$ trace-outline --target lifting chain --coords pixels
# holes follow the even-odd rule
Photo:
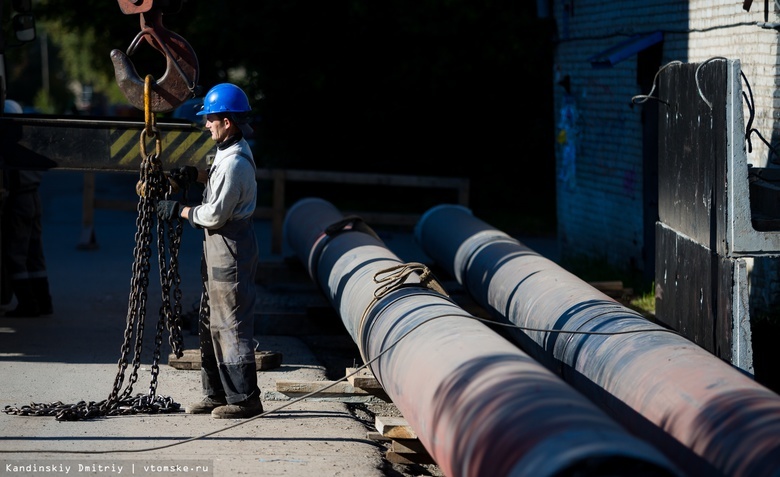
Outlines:
[[[180,411],[181,406],[170,398],[157,395],[157,384],[164,330],[169,330],[169,343],[176,357],[183,357],[183,339],[181,329],[181,297],[178,257],[183,227],[181,219],[171,222],[157,221],[157,248],[162,294],[162,304],[159,311],[159,319],[156,329],[149,393],[132,396],[133,386],[137,381],[141,359],[146,313],[152,243],[152,229],[156,215],[157,200],[167,199],[171,191],[170,183],[164,173],[160,159],[161,141],[151,109],[146,107],[145,126],[140,137],[141,161],[139,184],[143,184],[143,194],[139,194],[137,225],[133,255],[132,275],[127,317],[117,374],[111,394],[106,400],[98,402],[81,401],[76,404],[64,404],[60,401],[48,404],[34,403],[20,408],[5,406],[4,413],[26,416],[55,416],[57,421],[72,421],[107,416],[143,413],[164,413]],[[149,106],[151,76],[147,76],[145,94],[145,104]],[[147,153],[146,143],[149,138],[155,141],[154,153]],[[131,364],[133,368],[123,391],[125,373]],[[166,254],[166,236],[168,241]]]

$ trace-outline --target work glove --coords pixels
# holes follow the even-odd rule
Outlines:
[[[169,221],[174,217],[179,217],[179,204],[177,201],[169,200],[159,200],[157,204],[157,213],[158,217],[162,220]]]
[[[179,167],[179,173],[189,184],[197,182],[198,176],[198,169],[193,166],[188,166],[187,165]]]
[[[190,184],[197,182],[198,174],[197,168],[193,166],[181,166],[181,167],[170,172],[169,176],[169,180],[175,192],[182,190],[187,190]]]

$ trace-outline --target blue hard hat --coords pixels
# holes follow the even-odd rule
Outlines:
[[[215,86],[210,89],[204,98],[203,103],[203,109],[196,114],[200,115],[227,113],[245,113],[251,111],[247,96],[242,89],[235,85],[230,83],[223,83]]]
[[[19,103],[15,101],[10,99],[6,99],[4,103],[4,113],[23,114],[23,109]]]

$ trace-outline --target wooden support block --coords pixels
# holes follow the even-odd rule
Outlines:
[[[181,358],[177,358],[173,353],[169,354],[169,358],[168,364],[176,369],[191,370],[201,370],[201,354],[199,349],[185,349]],[[282,354],[274,351],[256,351],[255,356],[257,371],[277,368],[282,364]]]
[[[415,439],[418,437],[416,433],[404,418],[385,416],[375,416],[375,427],[383,436],[395,439]]]
[[[589,285],[603,292],[606,291],[623,291],[623,282],[618,280],[619,281],[596,281],[588,282]]]
[[[613,298],[621,298],[626,292],[623,286],[623,282],[618,280],[619,281],[600,281],[588,282],[589,285],[595,288],[601,292]]]
[[[587,283],[594,288],[598,288],[600,290],[623,290],[623,282],[620,280],[611,280],[613,281],[589,282]]]
[[[299,397],[307,394],[316,392],[318,396],[329,397],[341,396],[345,397],[357,395],[366,396],[369,394],[362,389],[356,388],[347,382],[341,381],[302,381],[276,380],[276,391],[291,397]]]
[[[392,463],[408,465],[417,464],[436,464],[436,463],[422,444],[417,437],[416,432],[409,426],[407,421],[403,417],[378,416],[375,419],[375,425],[378,431],[376,438],[377,441],[381,435],[381,440],[391,440],[391,447],[385,454],[385,458]]]
[[[389,449],[385,454],[385,459],[392,463],[405,465],[422,464],[437,464],[428,453],[420,454],[414,453],[408,454],[395,452]]]
[[[366,435],[366,438],[372,440],[389,442],[391,439],[382,435],[380,432],[376,431],[368,431]]]
[[[391,446],[390,450],[399,454],[410,454],[415,453],[424,454],[428,454],[428,452],[419,439],[392,439]]]
[[[358,368],[346,368],[346,373],[349,377],[346,379],[355,387],[367,390],[372,389],[382,389],[382,386],[374,376],[370,369],[366,368],[361,369],[359,372],[355,373]]]

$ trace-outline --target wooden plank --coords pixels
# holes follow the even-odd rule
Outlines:
[[[178,369],[189,370],[201,370],[201,355],[199,349],[184,349],[182,358],[177,358],[173,353],[169,354],[168,363],[171,367]],[[256,365],[258,370],[264,370],[278,368],[282,362],[282,354],[275,351],[256,351],[255,354]]]
[[[332,397],[335,395],[343,396],[358,395],[369,395],[366,391],[356,388],[349,383],[344,381],[304,381],[282,380],[276,380],[276,391],[292,397],[299,397],[311,393],[316,393],[322,396]]]
[[[619,281],[600,281],[588,282],[591,286],[595,288],[601,292],[613,298],[618,299],[622,298],[623,296],[632,292],[630,289],[625,289],[623,286],[623,282],[618,280]]]
[[[415,453],[407,454],[403,454],[388,450],[385,454],[385,459],[392,463],[405,465],[420,464],[437,464],[428,454],[419,454]]]
[[[411,454],[415,453],[428,454],[428,452],[419,439],[392,439],[391,446],[390,450],[400,454]]]
[[[355,368],[346,368],[347,379],[349,383],[358,388],[366,390],[373,389],[383,389],[381,385],[374,376],[370,369],[364,368],[356,373],[357,369]]]
[[[383,436],[395,439],[416,439],[418,436],[405,419],[401,417],[385,416],[375,416],[375,427]]]
[[[366,434],[366,438],[372,440],[387,442],[390,442],[391,440],[390,438],[383,436],[380,432],[376,431],[368,431]]]
[[[608,291],[623,291],[623,282],[619,280],[615,281],[596,281],[588,282],[591,286],[603,292]]]

